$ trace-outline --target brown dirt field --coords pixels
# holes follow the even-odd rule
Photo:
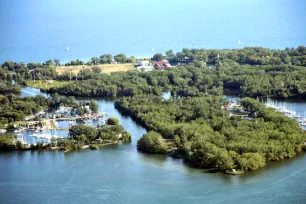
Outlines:
[[[106,73],[108,74],[114,72],[127,71],[131,70],[135,70],[133,64],[99,64],[101,65],[90,66],[86,65],[70,66],[60,66],[56,67],[56,70],[58,74],[61,74],[65,72],[70,72],[70,71],[75,74],[76,74],[82,70],[88,69],[92,69],[93,67],[97,67],[101,68],[102,72],[102,73]]]

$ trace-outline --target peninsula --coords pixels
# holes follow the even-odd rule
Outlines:
[[[116,100],[115,107],[123,114],[129,115],[149,131],[138,142],[137,148],[144,152],[158,154],[166,154],[178,158],[182,158],[194,167],[214,169],[227,173],[235,174],[258,169],[266,165],[270,161],[280,160],[293,157],[305,148],[306,134],[303,129],[306,125],[306,118],[295,114],[289,110],[283,110],[267,106],[260,102],[270,98],[284,100],[289,98],[306,99],[306,48],[302,46],[295,49],[275,50],[256,47],[233,50],[184,49],[176,54],[171,49],[164,54],[158,53],[149,59],[138,59],[121,54],[114,56],[107,54],[96,57],[85,63],[79,60],[74,60],[61,66],[59,59],[49,60],[44,63],[20,63],[6,62],[2,64],[0,89],[1,97],[0,103],[4,104],[11,110],[8,114],[6,108],[0,110],[0,126],[5,129],[10,129],[14,123],[25,117],[25,113],[30,114],[38,112],[42,107],[49,108],[56,101],[63,105],[73,105],[73,96],[88,97],[111,97]],[[92,127],[82,125],[72,126],[69,130],[69,138],[64,143],[58,139],[56,146],[53,142],[48,145],[69,150],[89,145],[95,149],[97,144],[104,144],[116,142],[121,139],[125,141],[131,141],[131,136],[116,122],[107,120],[106,126]],[[39,88],[52,96],[52,100],[41,97],[27,98],[19,98],[20,88],[16,83]],[[235,106],[222,95],[228,93],[241,97]],[[75,108],[79,115],[83,115],[86,111],[76,103]],[[167,101],[160,96],[166,91],[170,92],[172,97]]]

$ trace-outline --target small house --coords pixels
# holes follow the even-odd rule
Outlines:
[[[169,60],[164,60],[162,61],[157,61],[152,63],[155,69],[167,69],[172,68],[172,67],[168,61]]]
[[[115,60],[113,60],[112,59],[111,64],[117,64],[119,63]]]

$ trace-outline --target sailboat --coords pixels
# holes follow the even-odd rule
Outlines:
[[[24,138],[23,134],[20,133],[16,135],[17,137],[17,141],[21,142],[23,144],[27,144],[26,140]]]

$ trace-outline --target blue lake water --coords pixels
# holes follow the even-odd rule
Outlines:
[[[46,0],[42,1],[32,0],[1,0],[0,5],[0,63],[7,60],[28,62],[32,61],[36,62],[57,58],[63,62],[77,58],[85,60],[103,53],[110,53],[114,54],[123,53],[136,56],[151,56],[157,52],[163,52],[170,48],[177,52],[185,47],[192,48],[239,48],[247,46],[259,46],[283,49],[287,47],[296,47],[300,45],[306,45],[306,0],[255,0],[251,1],[239,0],[216,0],[212,1],[194,0],[185,1],[181,0],[67,0]],[[240,39],[241,44],[237,44]]]
[[[302,0],[256,0],[252,1],[238,0],[233,1],[227,0],[206,1],[200,0],[157,0],[153,1],[143,0],[99,0],[46,0],[42,1],[26,0],[0,0],[0,62],[8,60],[30,62],[44,61],[48,59],[59,58],[62,62],[78,58],[86,60],[102,53],[123,53],[136,56],[150,56],[154,53],[172,49],[177,52],[184,47],[193,48],[238,48],[248,46],[260,46],[274,48],[296,47],[300,45],[306,45],[306,2]],[[100,112],[107,112],[109,116],[117,117],[126,130],[132,133],[133,143],[108,146],[96,151],[85,151],[65,153],[61,151],[33,151],[0,153],[0,203],[143,203],[189,203],[306,203],[306,156],[304,152],[294,159],[271,163],[258,171],[236,176],[209,173],[189,167],[179,160],[166,157],[139,153],[136,148],[137,140],[147,131],[128,117],[123,116],[113,107],[113,101],[97,100]],[[37,89],[27,88],[22,90],[22,96],[34,96],[41,93]],[[305,102],[294,105],[302,115],[305,110]]]
[[[208,173],[204,170],[191,168],[184,164],[181,160],[163,156],[145,154],[138,152],[136,147],[137,141],[146,131],[143,127],[134,122],[131,118],[121,115],[114,107],[113,101],[97,99],[99,106],[99,112],[106,112],[109,116],[118,118],[125,129],[131,133],[133,139],[132,143],[108,146],[96,151],[87,150],[64,153],[63,151],[50,151],[0,152],[0,203],[105,203],[109,204],[116,203],[150,204],[163,203],[197,204],[202,203],[222,203],[226,204],[233,203],[306,203],[306,154],[302,153],[293,159],[276,162],[270,162],[266,167],[254,172],[247,172],[242,175],[235,176],[218,173]],[[38,89],[26,88],[22,90],[23,96],[41,94]],[[295,106],[288,101],[288,105]],[[164,95],[169,98],[169,93]]]

